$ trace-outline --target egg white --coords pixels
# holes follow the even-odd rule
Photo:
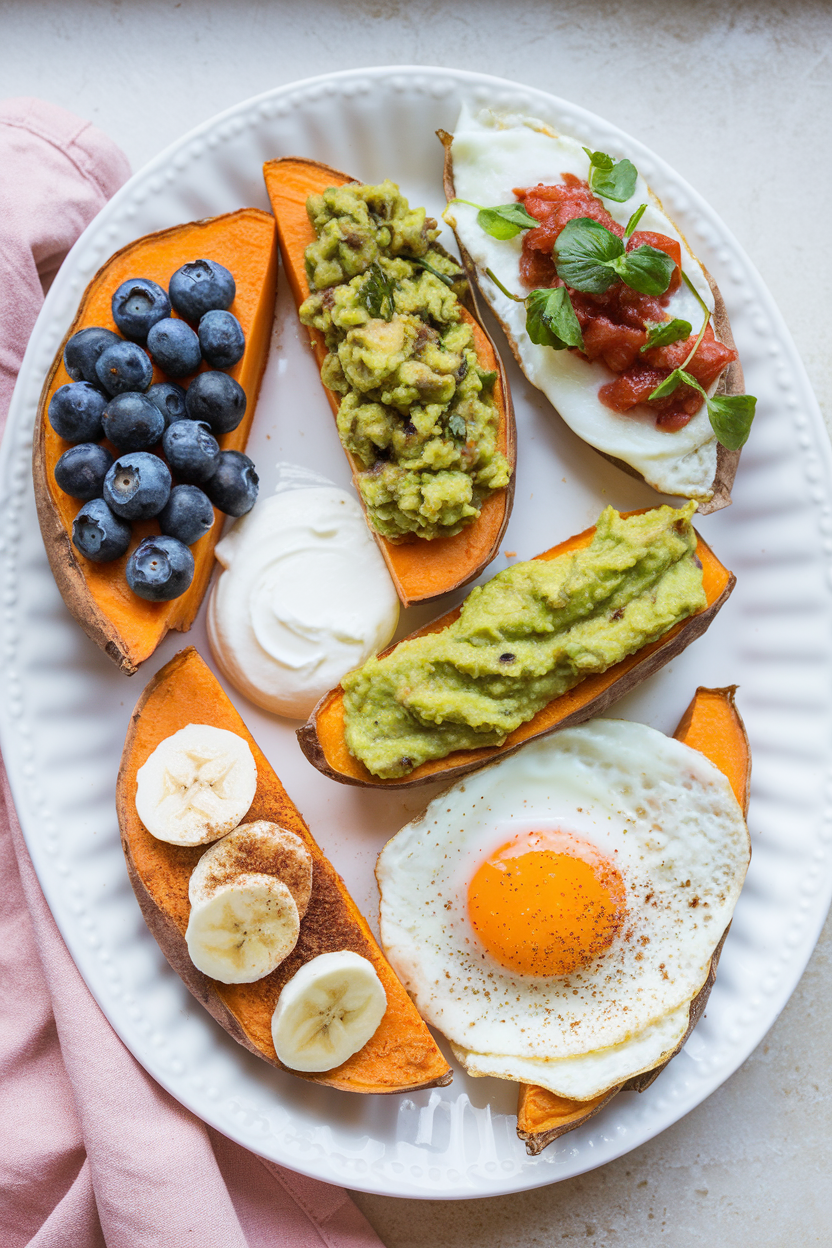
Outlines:
[[[690,1004],[706,979],[714,950],[730,920],[748,866],[749,842],[744,819],[726,777],[702,754],[641,724],[600,719],[524,746],[518,753],[466,778],[431,803],[423,815],[403,828],[381,852],[376,871],[381,894],[380,931],[386,954],[426,1020],[444,1033],[470,1072],[538,1083],[564,1096],[586,1099],[660,1062],[684,1037]],[[521,830],[556,826],[590,841],[616,865],[624,881],[628,917],[606,953],[568,976],[528,976],[505,969],[482,946],[467,915],[467,887],[481,861]]]
[[[616,377],[601,361],[588,361],[568,351],[558,351],[532,343],[525,330],[525,307],[505,297],[484,274],[487,267],[515,294],[524,294],[519,271],[523,234],[505,242],[491,238],[477,223],[477,209],[453,201],[443,214],[481,272],[480,287],[508,333],[519,362],[530,381],[541,389],[567,424],[588,444],[632,466],[659,492],[704,500],[712,496],[718,445],[704,405],[684,428],[672,432],[656,429],[652,415],[620,415],[605,407],[598,398],[598,389]],[[560,136],[538,119],[515,115],[499,116],[486,109],[474,115],[464,107],[455,129],[452,151],[456,196],[486,207],[513,202],[515,188],[559,183],[566,172],[587,180],[590,162],[577,139]],[[602,201],[612,217],[624,227],[641,203],[649,204],[637,228],[662,233],[682,243],[683,268],[711,312],[715,304],[703,269],[640,175],[633,196],[624,203]],[[684,283],[668,300],[667,314],[689,321],[697,333],[704,313]]]

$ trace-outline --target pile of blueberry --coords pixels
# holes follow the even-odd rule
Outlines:
[[[180,596],[191,585],[195,563],[189,547],[214,525],[214,507],[237,518],[250,510],[257,498],[258,478],[251,460],[239,451],[221,451],[216,436],[237,429],[246,411],[246,395],[239,383],[223,370],[232,367],[244,354],[245,342],[241,324],[228,310],[237,292],[233,275],[216,261],[198,258],[174,272],[167,291],[151,280],[139,278],[124,282],[112,296],[112,316],[123,337],[103,327],[82,328],[67,341],[63,359],[71,381],[54,392],[48,411],[49,424],[62,439],[73,443],[55,465],[55,481],[65,493],[84,502],[73,523],[73,544],[87,559],[104,563],[123,556],[130,543],[132,521],[156,516],[162,535],[145,538],[129,557],[125,574],[131,590],[144,599],[163,602]],[[204,359],[210,368],[195,375],[187,389],[169,380],[151,385],[154,362],[168,377],[183,378],[195,372]],[[105,437],[119,453],[116,460],[99,440]],[[164,458],[151,450],[160,444]]]

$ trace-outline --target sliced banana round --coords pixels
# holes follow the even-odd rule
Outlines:
[[[206,975],[223,983],[251,983],[270,973],[290,954],[296,945],[300,929],[300,921],[293,897],[287,886],[273,876],[256,873],[243,873],[232,882],[222,885],[210,896],[191,909],[186,935],[189,954],[194,965]]]
[[[272,1035],[278,1059],[286,1066],[296,1071],[315,1072],[332,1070],[360,1050],[374,1034],[385,1013],[387,1005],[386,993],[371,962],[352,951],[338,951],[320,955],[303,965],[281,990],[272,1020]]]
[[[222,885],[233,882],[241,873],[258,873],[275,876],[287,886],[293,897],[301,920],[307,911],[312,887],[312,856],[300,836],[276,824],[264,820],[240,825],[206,850],[191,874],[189,885],[189,899],[193,907],[210,898]]]
[[[188,846],[206,844],[226,834],[238,825],[250,807],[257,788],[256,764],[248,743],[235,733],[208,725],[190,724],[161,742],[137,773],[136,810],[143,824],[155,838],[175,845]]]

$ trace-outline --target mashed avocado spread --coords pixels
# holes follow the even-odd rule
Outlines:
[[[656,639],[706,605],[701,564],[696,556],[696,536],[689,521],[697,505],[693,502],[677,510],[666,505],[625,519],[609,506],[600,516],[591,545],[549,560],[526,561],[503,571],[468,596],[458,619],[437,633],[405,641],[386,657],[371,659],[343,680],[347,748],[376,776],[401,777],[426,760],[441,758],[456,750],[501,745],[508,735],[554,698],[570,689],[587,675],[604,671]]]
[[[498,414],[492,395],[496,375],[479,368],[472,329],[461,316],[459,297],[465,286],[458,264],[432,245],[439,232],[422,209],[412,209],[390,180],[376,186],[349,184],[309,197],[306,208],[318,239],[306,248],[305,263],[311,294],[300,307],[300,321],[323,332],[328,352],[321,371],[324,385],[343,396],[337,420],[341,442],[362,467],[356,483],[375,529],[390,539],[401,540],[413,535],[428,539],[455,534],[477,518],[488,494],[509,484],[510,467],[497,446]]]

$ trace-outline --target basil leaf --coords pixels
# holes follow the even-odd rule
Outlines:
[[[452,437],[459,439],[465,438],[467,433],[467,427],[465,419],[458,413],[454,413],[449,417],[447,425],[448,430]]]
[[[590,166],[589,185],[591,190],[599,196],[618,202],[626,202],[635,192],[637,177],[637,170],[629,160],[624,159],[616,164],[608,154],[597,152],[592,152],[584,148],[590,158]]]
[[[671,257],[665,252],[645,244],[612,260],[611,266],[626,284],[640,293],[650,296],[659,296],[667,290],[676,266]]]
[[[443,273],[422,259],[408,255],[402,253],[401,258],[406,260],[417,267],[429,272],[449,287],[453,287],[459,281],[464,280],[465,276],[461,270],[454,274],[449,274]]]
[[[540,222],[528,213],[523,204],[517,202],[499,206],[480,209],[477,216],[477,223],[486,233],[501,241],[513,238],[525,230],[538,226]]]
[[[748,438],[756,407],[756,397],[748,395],[717,396],[706,401],[711,424],[719,442],[729,450],[736,450],[743,446]]]
[[[616,274],[611,265],[624,255],[624,245],[618,237],[592,218],[578,218],[569,221],[557,238],[554,251],[558,276],[570,287],[579,291],[598,294],[603,293],[616,281]]]
[[[638,207],[632,215],[626,227],[625,234],[625,238],[629,238],[635,230],[648,206],[645,202]]]
[[[567,290],[562,288],[532,290],[526,300],[527,313],[526,328],[532,342],[538,345],[547,345],[559,351],[571,346],[583,349],[584,345],[581,330]]]
[[[394,296],[394,285],[384,272],[378,262],[372,262],[367,271],[368,275],[361,288],[360,298],[364,306],[372,317],[390,321],[395,311]],[[385,312],[385,302],[387,306]]]
[[[647,322],[646,327],[648,334],[647,342],[638,350],[642,353],[652,348],[671,345],[676,342],[690,337],[692,330],[691,324],[684,320],[675,318],[667,322],[661,322],[657,323]]]

